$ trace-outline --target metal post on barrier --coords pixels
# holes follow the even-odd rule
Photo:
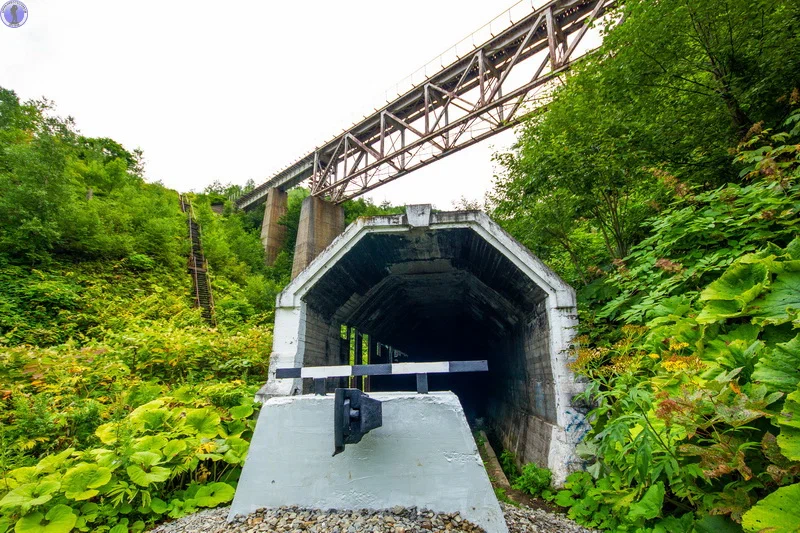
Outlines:
[[[429,392],[428,383],[428,376],[425,372],[425,374],[416,374],[416,380],[417,392],[420,394],[426,394]]]

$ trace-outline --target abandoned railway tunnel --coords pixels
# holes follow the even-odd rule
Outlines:
[[[553,469],[555,481],[562,480],[577,461],[573,448],[585,430],[584,416],[573,404],[573,396],[582,389],[567,366],[576,319],[574,290],[481,212],[432,213],[429,206],[409,206],[405,214],[359,219],[334,240],[278,297],[274,341],[269,380],[259,394],[263,397],[311,392],[311,384],[297,380],[275,380],[275,369],[302,366],[348,365],[354,361],[376,363],[470,360],[488,359],[489,373],[430,374],[430,390],[451,390],[458,395],[470,420],[481,418],[505,449],[513,450],[521,461],[534,462]],[[414,376],[371,376],[365,385],[369,391],[415,390]]]

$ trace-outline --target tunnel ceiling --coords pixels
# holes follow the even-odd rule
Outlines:
[[[324,317],[355,326],[388,342],[399,327],[406,331],[448,319],[460,319],[464,324],[479,323],[484,331],[500,336],[504,335],[534,309],[547,294],[497,249],[469,228],[431,230],[416,230],[400,233],[372,233],[363,237],[318,280],[304,298],[310,308]]]

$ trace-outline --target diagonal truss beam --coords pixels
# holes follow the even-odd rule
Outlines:
[[[269,188],[287,189],[309,180],[312,195],[325,197],[337,203],[356,197],[515,125],[529,112],[534,111],[548,101],[556,79],[581,55],[575,54],[591,25],[613,5],[614,0],[550,0],[519,21],[388,104],[275,175],[266,182],[236,201],[237,207],[245,209],[262,203]]]

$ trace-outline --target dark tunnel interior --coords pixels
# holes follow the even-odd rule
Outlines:
[[[342,325],[354,328],[374,340],[403,352],[408,357],[389,361],[386,354],[371,353],[370,362],[414,362],[488,359],[489,373],[429,374],[429,390],[450,390],[457,394],[470,421],[483,417],[492,426],[513,426],[519,417],[534,415],[550,422],[555,420],[548,346],[547,314],[544,309],[545,291],[496,248],[468,227],[433,231],[416,230],[400,233],[379,233],[366,235],[334,264],[304,296],[307,309],[304,365],[336,365],[349,363],[349,347],[341,335]],[[415,376],[381,376],[370,378],[369,391],[416,390]]]
[[[397,336],[392,345],[409,356],[397,361],[421,362],[489,359],[493,346],[499,340],[492,340],[481,324],[463,313],[459,306],[453,306],[449,309],[442,309],[440,315],[405,331],[400,327],[397,331]],[[449,390],[457,394],[470,421],[486,416],[486,387],[489,375],[485,373],[454,373],[452,374],[432,374],[428,376],[430,390]],[[377,376],[370,379],[371,391],[416,390],[415,375],[406,376]]]

